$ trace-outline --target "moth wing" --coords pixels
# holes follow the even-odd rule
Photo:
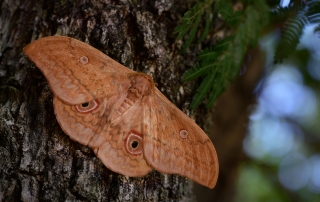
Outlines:
[[[143,120],[144,120],[142,108],[143,104],[143,99],[133,102],[127,99],[128,93],[123,93],[92,101],[93,105],[93,109],[80,111],[81,104],[77,105],[68,105],[54,96],[54,106],[56,117],[63,131],[70,136],[70,138],[82,144],[90,146],[106,167],[118,173],[129,176],[142,176],[153,170],[147,163],[144,158],[143,149],[143,140],[141,131],[143,126]],[[91,102],[88,103],[90,107]]]
[[[108,168],[118,173],[128,176],[135,177],[139,176],[143,176],[150,172],[152,169],[145,160],[143,150],[143,136],[142,131],[145,126],[144,122],[145,118],[143,112],[143,108],[146,103],[142,99],[133,103],[130,102],[124,103],[129,100],[125,99],[123,103],[129,107],[119,116],[111,116],[115,118],[111,122],[111,123],[108,127],[104,128],[104,133],[109,135],[106,136],[106,141],[98,148],[94,150],[96,154]]]
[[[152,167],[161,172],[171,174],[178,174],[186,177],[198,183],[206,186],[212,188],[215,186],[218,175],[218,160],[215,148],[209,138],[199,126],[191,119],[174,105],[157,89],[155,89],[155,94],[149,101],[148,107],[144,109],[145,117],[147,117],[145,130],[144,131],[144,152],[146,160]]]
[[[125,98],[126,94],[117,94],[119,95],[109,96],[104,98],[92,100],[87,104],[95,104],[92,109],[85,110],[87,109],[80,110],[81,104],[77,105],[71,105],[64,102],[54,96],[53,103],[54,107],[54,111],[58,122],[64,132],[69,135],[70,138],[84,145],[90,146],[91,148],[95,148],[101,145],[106,139],[107,134],[105,133],[104,129],[109,123],[115,107],[116,108],[119,107],[119,103]]]
[[[53,36],[49,37],[45,37],[37,40],[24,47],[23,51],[36,65],[40,69],[47,79],[51,89],[56,97],[69,104],[75,104],[84,103],[94,99],[117,94],[127,91],[130,85],[130,81],[127,75],[133,71],[125,67],[91,46],[78,40],[63,36]]]

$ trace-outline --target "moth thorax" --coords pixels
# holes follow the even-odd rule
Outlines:
[[[125,141],[125,147],[128,153],[134,155],[138,155],[142,153],[143,149],[143,147],[142,138],[140,134],[134,131],[131,131]]]

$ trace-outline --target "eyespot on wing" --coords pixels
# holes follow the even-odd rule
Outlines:
[[[134,72],[133,71],[123,66],[98,50],[87,44],[72,38],[61,36],[52,36],[50,37],[45,37],[37,40],[24,47],[23,51],[36,65],[42,72],[46,78],[55,96],[67,103],[73,105],[87,102],[94,99],[111,96],[118,93],[125,93],[130,86],[130,80],[127,75]]]

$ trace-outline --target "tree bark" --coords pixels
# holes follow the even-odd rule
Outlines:
[[[48,1],[28,0],[1,0],[0,5],[0,155],[0,201],[191,201],[196,200],[192,190],[193,183],[181,176],[164,174],[154,171],[142,178],[131,178],[120,175],[107,169],[95,155],[91,149],[73,141],[61,130],[55,118],[52,103],[52,94],[42,73],[26,57],[22,52],[22,48],[32,41],[45,36],[58,35],[70,36],[88,43],[122,64],[134,70],[146,73],[152,76],[157,87],[177,106],[203,126],[206,125],[206,131],[210,131],[212,113],[203,108],[190,112],[189,105],[196,88],[193,82],[182,83],[180,78],[185,71],[196,63],[196,56],[201,46],[193,47],[191,51],[181,55],[179,47],[181,42],[176,42],[172,31],[187,9],[194,5],[194,1],[177,0],[135,1],[97,0],[93,1],[83,0]],[[218,178],[218,191],[209,192],[211,199],[219,199],[221,193],[229,193],[230,187],[235,178],[224,175],[224,180],[221,185]],[[218,145],[224,140],[223,126],[219,132],[211,132],[219,156],[228,145],[223,143],[223,149]],[[225,169],[226,162],[231,162],[233,157],[229,155],[224,155],[218,158]],[[240,160],[236,158],[233,167],[234,172]],[[241,130],[237,140],[242,139],[245,131]],[[214,112],[216,117],[224,113],[225,108],[219,112]],[[238,152],[242,143],[234,142]],[[241,105],[242,111],[247,107],[248,103]],[[202,186],[201,190],[208,190]]]

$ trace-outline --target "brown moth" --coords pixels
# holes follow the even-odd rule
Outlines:
[[[152,79],[149,75],[132,71],[86,43],[65,36],[52,36],[39,39],[26,46],[22,51],[32,60],[45,76],[54,95],[53,104],[56,117],[63,131],[76,141],[91,147],[107,168],[124,175],[133,177],[144,176],[153,169],[163,173],[182,175],[198,183],[211,188],[215,186],[218,175],[218,161],[215,149],[211,141],[199,126],[185,114],[176,107],[156,88]]]

